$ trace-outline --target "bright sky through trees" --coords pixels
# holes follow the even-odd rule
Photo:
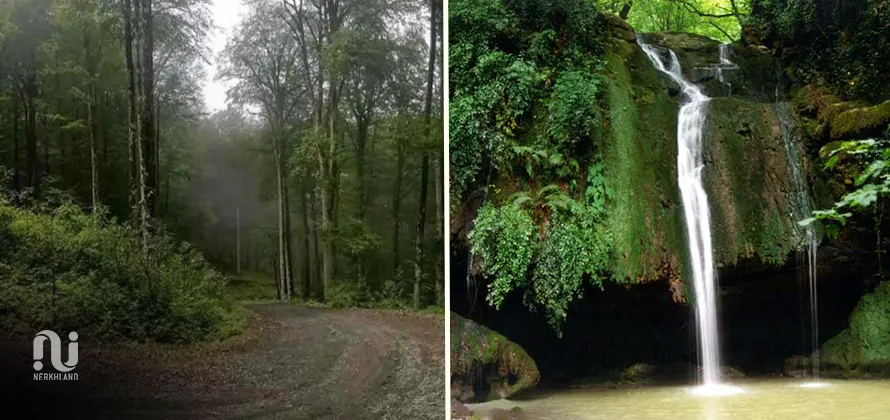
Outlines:
[[[209,37],[211,53],[211,62],[207,68],[207,75],[203,87],[205,107],[210,112],[226,109],[226,91],[231,83],[216,80],[218,66],[217,59],[220,52],[224,49],[226,42],[233,30],[241,20],[247,9],[242,0],[212,0],[211,11],[216,28]]]

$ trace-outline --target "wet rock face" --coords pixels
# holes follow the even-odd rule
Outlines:
[[[507,398],[522,390],[535,386],[541,377],[533,359],[518,345],[492,330],[452,313],[451,318],[451,380],[452,396],[461,402],[481,402],[501,398]]]
[[[769,54],[755,48],[736,45],[721,48],[720,42],[699,35],[678,33],[646,33],[638,35],[661,50],[663,62],[668,63],[670,51],[674,51],[686,77],[699,84],[712,99],[708,104],[703,150],[706,155],[704,178],[712,212],[716,260],[721,267],[732,267],[742,260],[755,260],[781,265],[793,247],[793,223],[787,195],[792,190],[780,121],[775,108],[775,101],[782,98],[776,63]],[[608,214],[610,229],[615,236],[613,271],[621,282],[642,282],[668,279],[676,302],[685,302],[686,287],[680,282],[687,261],[685,232],[676,172],[677,112],[683,100],[679,85],[668,76],[655,70],[635,40],[629,40],[625,30],[617,30],[612,43],[607,49],[605,75],[607,80],[603,96],[605,174],[614,194]]]

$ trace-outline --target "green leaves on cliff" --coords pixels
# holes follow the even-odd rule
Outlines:
[[[490,279],[487,301],[497,309],[512,290],[523,290],[525,305],[541,311],[558,332],[570,303],[580,295],[585,277],[597,285],[604,274],[612,240],[602,224],[608,194],[601,163],[584,167],[589,162],[601,162],[596,135],[602,124],[599,109],[600,65],[606,33],[594,0],[572,0],[557,2],[550,0],[455,0],[448,6],[452,44],[449,49],[452,99],[450,111],[452,196],[461,200],[476,187],[488,188],[492,171],[511,179],[511,197],[495,197],[480,209],[469,239],[472,252],[480,263],[479,271]]]
[[[854,179],[856,188],[845,195],[831,209],[814,211],[813,216],[798,223],[805,226],[818,220],[836,222],[844,225],[847,219],[852,216],[852,211],[861,211],[873,205],[882,197],[890,193],[890,149],[888,141],[871,140],[846,141],[839,144],[832,144],[823,148],[823,154],[826,158],[825,169],[834,169],[845,156],[854,159],[856,164],[863,168]],[[837,234],[837,226],[830,224],[826,225],[829,235]]]
[[[542,310],[549,323],[559,333],[561,325],[566,319],[568,306],[575,299],[581,296],[585,277],[593,284],[600,286],[607,273],[612,241],[611,234],[602,222],[604,216],[605,202],[611,194],[602,177],[602,165],[595,164],[588,168],[587,186],[581,199],[574,198],[554,183],[535,191],[514,193],[505,205],[499,207],[490,203],[482,207],[469,238],[472,254],[479,258],[481,274],[492,277],[489,287],[488,303],[498,309],[508,294],[515,290],[524,290],[524,303],[530,308]]]
[[[529,266],[532,258],[534,224],[530,215],[517,204],[510,204],[499,208],[488,204],[480,209],[474,228],[468,237],[473,254],[480,258],[482,273],[494,277],[494,281],[489,286],[488,302],[495,308],[499,308],[505,296],[511,291],[525,286]]]
[[[547,105],[550,115],[547,132],[553,142],[560,145],[573,145],[579,141],[581,137],[588,136],[600,123],[599,113],[596,105],[597,81],[593,75],[584,71],[569,71],[560,75],[556,80],[551,99]]]
[[[527,166],[521,157],[509,152],[516,146],[532,147],[555,159],[572,155],[574,146],[588,138],[599,124],[596,100],[598,91],[597,64],[602,52],[601,17],[590,0],[577,0],[559,3],[545,0],[514,1],[458,0],[449,5],[451,40],[449,51],[451,82],[450,133],[451,164],[455,197],[462,198],[473,188],[484,184],[483,168],[508,171],[514,166]],[[571,159],[562,159],[568,172],[577,173],[577,168],[571,168]]]

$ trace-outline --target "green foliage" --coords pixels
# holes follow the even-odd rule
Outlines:
[[[569,304],[580,294],[583,279],[589,277],[598,284],[608,254],[607,233],[600,225],[607,193],[601,165],[591,165],[586,174],[581,162],[597,161],[596,133],[601,124],[598,99],[600,63],[605,36],[603,21],[594,1],[508,0],[489,1],[459,0],[449,5],[450,31],[450,71],[451,77],[450,142],[453,196],[458,201],[474,188],[484,185],[489,170],[515,174],[517,169],[527,175],[520,189],[500,204],[489,202],[480,209],[469,239],[472,253],[479,258],[481,273],[490,277],[488,302],[497,309],[512,290],[523,290],[527,306],[542,309],[555,330],[560,328]],[[589,191],[581,191],[585,182]]]
[[[0,284],[0,313],[5,323],[22,323],[33,326],[77,331],[93,337],[180,342],[224,338],[239,331],[243,321],[223,296],[225,279],[208,265],[200,253],[188,244],[176,242],[166,235],[153,236],[144,253],[138,232],[124,225],[103,221],[100,217],[84,214],[76,205],[66,204],[45,214],[0,204]]]
[[[375,290],[371,289],[367,283],[361,282],[341,282],[334,286],[326,296],[326,302],[328,306],[336,308],[371,308],[394,309],[405,309],[410,308],[410,296],[409,283],[404,280],[398,279],[396,280],[388,280]]]
[[[455,196],[460,198],[485,179],[479,175],[489,165],[496,170],[509,170],[517,164],[535,171],[512,152],[515,147],[533,147],[544,152],[556,162],[572,163],[564,156],[570,156],[579,142],[590,137],[599,120],[596,102],[598,81],[595,76],[603,42],[602,19],[591,0],[576,0],[557,2],[542,0],[503,0],[492,2],[461,0],[449,5],[450,35],[449,61],[451,79],[450,132],[451,166]],[[568,166],[561,169],[563,174],[573,170]]]
[[[826,158],[825,169],[829,170],[834,169],[842,158],[846,156],[853,158],[862,168],[855,180],[855,189],[842,197],[831,209],[814,211],[813,216],[798,223],[803,226],[807,226],[819,220],[827,222],[826,227],[827,233],[832,236],[836,235],[838,227],[835,223],[842,225],[852,216],[854,211],[862,211],[872,206],[882,197],[890,193],[890,144],[886,141],[871,140],[846,141],[836,145],[826,146],[823,150],[823,154]]]
[[[592,132],[599,124],[600,119],[596,102],[597,88],[597,79],[588,73],[577,71],[571,71],[561,74],[556,80],[551,101],[547,104],[550,115],[550,121],[548,127],[548,134],[555,143],[561,145],[573,145],[579,142],[582,137],[590,136]]]
[[[682,32],[700,34],[726,43],[739,41],[741,32],[740,19],[746,16],[749,8],[747,0],[635,0],[627,18],[628,23],[640,32]],[[611,5],[610,9],[617,13],[625,3],[612,0],[598,0]],[[734,16],[734,7],[739,15]]]
[[[326,299],[329,306],[337,308],[352,307],[367,307],[371,306],[371,293],[366,283],[360,282],[341,282],[330,289],[326,295]]]
[[[890,30],[890,10],[884,0],[865,0],[858,2],[837,2],[833,0],[752,0],[751,16],[746,23],[759,33],[762,43],[777,50],[781,56],[786,71],[801,84],[812,83],[823,83],[849,99],[863,99],[871,101],[883,101],[890,95],[890,80],[886,76],[890,68],[890,40],[886,35]]]
[[[583,282],[585,278],[595,285],[601,286],[607,276],[612,240],[611,234],[603,223],[606,200],[612,196],[602,174],[603,164],[595,164],[588,167],[587,184],[581,199],[575,199],[553,183],[531,193],[523,191],[511,195],[507,204],[499,208],[489,203],[481,209],[469,237],[472,253],[479,257],[482,274],[494,277],[489,287],[488,302],[495,307],[499,307],[508,293],[514,290],[525,290],[524,303],[532,309],[541,309],[551,326],[559,333],[569,305],[582,295]],[[527,209],[544,209],[547,221],[536,223]]]
[[[480,209],[473,229],[468,238],[471,246],[472,253],[480,258],[482,273],[495,278],[489,286],[488,302],[498,309],[509,291],[523,287],[526,283],[535,242],[535,226],[530,214],[515,203],[499,208],[488,204]]]
[[[528,298],[544,309],[546,317],[553,328],[560,332],[560,326],[566,320],[568,306],[574,299],[582,297],[582,282],[586,276],[591,283],[601,287],[608,265],[611,239],[604,225],[600,224],[597,212],[591,206],[568,216],[562,216],[552,221],[545,240],[540,244],[536,257],[531,293]]]

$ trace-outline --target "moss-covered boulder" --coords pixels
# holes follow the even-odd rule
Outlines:
[[[836,368],[848,374],[859,375],[876,374],[882,376],[890,376],[890,282],[882,282],[873,292],[862,297],[851,315],[849,327],[825,343],[820,350],[822,362],[830,369]]]
[[[524,389],[535,386],[541,377],[534,360],[519,346],[498,333],[456,314],[452,312],[450,325],[451,343],[451,376],[452,396],[463,402],[477,402],[500,398],[507,398]]]
[[[831,140],[864,138],[883,134],[887,129],[890,124],[890,101],[886,101],[875,106],[857,107],[851,106],[841,112],[836,113],[831,119],[830,132]]]
[[[801,115],[810,120],[806,125],[808,134],[818,141],[820,145],[833,141],[859,139],[883,135],[890,124],[890,100],[874,105],[853,101],[844,101],[824,88],[810,84],[797,89],[792,96],[792,100],[796,109]]]

